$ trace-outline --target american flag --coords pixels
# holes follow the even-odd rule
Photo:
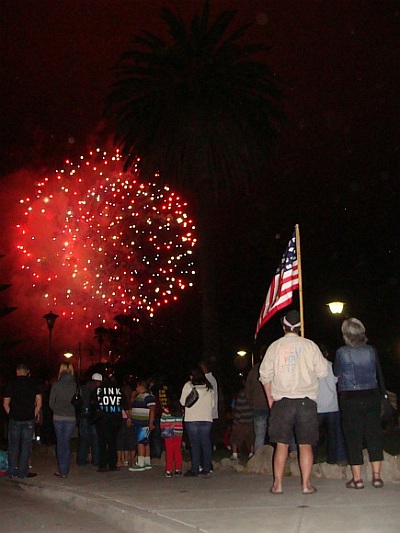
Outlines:
[[[278,268],[269,288],[268,293],[260,314],[256,329],[255,337],[257,337],[259,331],[268,320],[279,310],[290,304],[292,300],[293,291],[299,288],[299,280],[298,265],[296,245],[296,232],[294,232]]]

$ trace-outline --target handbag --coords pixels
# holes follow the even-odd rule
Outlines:
[[[395,416],[396,412],[390,401],[385,384],[382,370],[378,356],[375,353],[376,357],[376,366],[379,386],[381,394],[381,423],[382,429],[389,430],[393,429],[395,425]]]
[[[192,389],[188,396],[186,398],[185,403],[185,407],[189,408],[194,405],[197,401],[199,397],[199,394],[197,390],[193,385],[192,388]]]
[[[80,393],[80,391],[79,384],[77,384],[76,392],[75,393],[71,400],[71,404],[72,404],[75,410],[75,415],[77,419],[79,419],[82,413],[83,399]]]

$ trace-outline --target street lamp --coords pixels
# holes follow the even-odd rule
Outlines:
[[[340,345],[342,338],[338,327],[338,323],[342,318],[342,314],[344,310],[345,302],[339,301],[333,301],[326,304],[334,318],[332,320],[332,327],[335,327],[335,332],[332,336],[332,341],[336,344]]]
[[[55,323],[56,319],[60,316],[56,314],[55,314],[50,311],[50,312],[44,315],[43,317],[46,321],[48,327],[49,333],[49,342],[48,359],[47,364],[49,365],[50,359],[51,361],[52,349],[52,333]]]
[[[81,370],[81,362],[82,356],[81,351],[82,353],[81,343],[79,342],[77,350],[78,354],[78,381],[80,380]],[[71,349],[71,351],[69,351],[64,353],[64,357],[68,360],[74,356],[74,354]]]
[[[235,361],[234,365],[235,364],[236,368],[240,370],[240,371],[244,371],[247,367],[249,363],[249,359],[246,357],[250,354],[245,350],[238,350],[236,353]],[[250,360],[251,366],[252,368],[254,365],[254,356],[252,351]]]
[[[341,314],[343,311],[345,303],[340,301],[334,301],[327,304],[331,313],[334,314]]]
[[[243,350],[239,350],[235,353],[241,358],[243,358],[247,356],[247,351]],[[251,365],[253,368],[254,364],[254,356],[252,351],[251,356]]]

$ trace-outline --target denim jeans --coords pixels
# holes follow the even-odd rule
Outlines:
[[[99,466],[99,450],[98,437],[95,425],[91,423],[87,417],[81,417],[79,421],[79,439],[77,457],[77,462],[78,466],[85,466],[87,463],[89,450],[91,454],[91,461],[94,466]]]
[[[254,454],[257,449],[264,446],[267,433],[268,423],[269,410],[265,409],[253,409],[254,431],[255,435],[254,446]]]
[[[189,437],[191,448],[191,471],[197,474],[201,465],[203,473],[209,473],[212,469],[212,455],[211,430],[212,422],[202,421],[195,421],[193,422],[185,422],[185,426]]]
[[[35,420],[23,421],[16,421],[10,418],[8,425],[8,457],[9,463],[8,476],[17,476],[21,478],[27,477],[29,466],[29,461],[30,449],[34,433],[35,425]]]
[[[327,431],[326,441],[327,457],[327,463],[334,464],[338,462],[345,461],[347,457],[343,434],[341,427],[340,411],[334,412],[318,413],[318,422],[320,427],[325,424]],[[316,459],[318,454],[318,443],[313,449],[314,455],[314,459]]]
[[[76,422],[68,420],[53,420],[53,423],[56,435],[56,452],[58,467],[58,471],[60,475],[65,476],[69,475],[69,471],[71,456],[71,438]]]

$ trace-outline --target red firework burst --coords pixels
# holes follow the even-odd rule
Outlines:
[[[196,241],[194,224],[187,212],[187,203],[167,186],[161,187],[153,183],[141,183],[134,174],[123,174],[120,155],[117,150],[111,157],[99,149],[85,157],[81,156],[79,164],[66,160],[66,167],[36,184],[36,197],[20,200],[25,209],[25,221],[18,225],[20,237],[18,247],[24,258],[22,269],[31,274],[33,291],[38,291],[48,307],[67,317],[83,320],[87,327],[123,312],[138,317],[145,312],[150,318],[158,308],[178,299],[179,292],[192,285],[194,276],[193,253]]]

